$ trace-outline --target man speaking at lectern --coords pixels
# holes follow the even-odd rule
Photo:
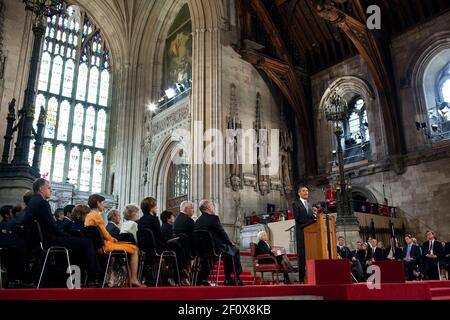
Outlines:
[[[303,285],[306,272],[305,241],[304,240],[304,227],[309,223],[316,220],[317,208],[311,206],[308,200],[309,196],[309,191],[307,187],[303,185],[301,185],[298,190],[299,199],[296,199],[293,204],[293,209],[295,221],[296,236],[297,250],[298,259],[299,275],[299,283]]]

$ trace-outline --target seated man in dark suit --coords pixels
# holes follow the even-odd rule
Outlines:
[[[106,229],[111,236],[116,239],[118,239],[120,232],[120,227],[119,227],[121,220],[121,215],[118,209],[113,209],[108,212],[107,217],[108,223],[106,227]]]
[[[194,208],[193,203],[188,201],[183,201],[180,206],[180,212],[175,219],[173,226],[173,231],[175,235],[185,234],[186,236],[191,237],[194,230],[195,224],[194,220],[192,218]]]
[[[392,237],[391,236],[390,242],[390,246],[389,246],[386,248],[384,253],[387,260],[393,261],[397,260],[397,261],[402,259],[402,249],[398,246],[398,242],[396,238]]]
[[[220,221],[218,216],[215,215],[215,207],[211,200],[202,200],[199,205],[199,210],[201,211],[201,215],[197,220],[195,224],[195,231],[209,231],[214,241],[215,250],[223,253],[227,255],[224,260],[225,276],[225,280],[224,285],[244,285],[240,279],[240,275],[242,272],[242,268],[240,260],[240,252],[238,248],[234,246],[224,229]],[[210,270],[207,270],[207,275],[204,268],[199,277],[200,280],[206,280]],[[236,270],[236,283],[232,280],[231,275],[233,272],[233,260]]]
[[[71,229],[74,222],[71,219],[72,210],[76,207],[75,206],[70,204],[71,205],[66,205],[63,209],[64,216],[62,221],[60,222],[58,226],[62,231],[67,233],[70,232]]]
[[[435,236],[433,231],[427,231],[426,236],[428,240],[423,243],[422,248],[423,261],[423,265],[425,276],[427,280],[441,280],[438,272],[438,262],[444,258],[444,249],[440,241],[436,240]]]
[[[0,225],[0,247],[5,250],[1,253],[5,253],[5,258],[2,262],[8,272],[9,286],[20,287],[28,287],[25,283],[27,259],[27,247],[25,241],[20,237],[14,233],[13,228],[15,221],[11,211],[13,206],[5,206],[0,209],[0,213],[3,219],[4,219]]]
[[[189,274],[187,270],[187,264],[183,248],[176,240],[167,242],[163,235],[161,231],[160,223],[159,219],[157,215],[157,200],[151,197],[143,199],[141,203],[141,208],[143,215],[138,222],[138,230],[145,229],[151,230],[154,236],[155,240],[155,244],[157,252],[169,251],[173,251],[176,253],[178,264],[180,268],[180,274],[182,285],[186,286],[190,285],[188,279]]]
[[[408,234],[405,237],[405,241],[406,245],[403,248],[401,257],[404,263],[405,273],[407,280],[415,280],[418,274],[417,270],[419,266],[421,256],[420,252],[420,248],[413,243],[412,236]]]
[[[173,226],[173,234],[177,237],[181,237],[179,241],[184,251],[185,256],[188,260],[192,259],[192,234],[194,231],[195,223],[193,219],[192,219],[194,207],[193,203],[189,201],[183,201],[180,206],[180,212],[175,219]],[[188,272],[190,273],[190,263],[187,263]]]
[[[364,275],[362,266],[361,266],[360,262],[356,257],[345,244],[345,238],[341,236],[339,237],[338,238],[338,243],[337,248],[338,258],[349,260],[351,267],[352,273],[356,274],[356,279],[360,280],[364,279]]]
[[[24,224],[33,224],[33,220],[37,220],[41,227],[44,241],[47,246],[62,246],[83,257],[84,266],[86,269],[88,276],[89,285],[97,285],[96,279],[98,268],[98,263],[92,242],[86,239],[72,237],[57,227],[55,219],[51,212],[51,207],[47,200],[51,197],[52,189],[50,184],[46,179],[38,178],[33,184],[33,189],[35,193],[31,199],[27,208],[27,218]]]

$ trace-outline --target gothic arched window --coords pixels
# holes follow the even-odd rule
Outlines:
[[[181,202],[187,200],[189,191],[189,172],[190,168],[188,164],[176,164],[172,163],[168,173],[167,182],[167,201],[166,205],[166,209],[177,213],[179,209]]]
[[[364,101],[361,97],[357,96],[349,103],[349,112],[348,119],[344,124],[344,134],[343,139],[344,159],[345,163],[349,163],[370,158],[371,149],[370,145],[369,124],[368,123],[366,106]]]
[[[432,106],[428,109],[431,132],[434,140],[442,140],[450,138],[450,69],[450,62],[442,69],[438,77],[436,85],[437,93],[436,106]]]
[[[40,174],[53,182],[61,183],[68,182],[75,185],[76,190],[84,192],[102,192],[106,150],[107,125],[108,121],[110,101],[110,57],[105,41],[96,27],[89,19],[87,15],[75,6],[70,6],[64,14],[49,18],[44,41],[38,83],[38,90],[35,107],[35,129],[41,105],[47,112],[46,123],[44,133],[44,142],[40,164]],[[33,157],[34,151],[34,143],[30,152],[30,161]]]

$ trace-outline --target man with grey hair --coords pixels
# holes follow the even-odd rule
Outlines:
[[[173,224],[173,229],[174,235],[184,234],[189,237],[191,236],[194,230],[194,222],[192,218],[193,214],[194,204],[189,201],[183,201],[180,206],[180,212],[177,216]]]
[[[121,220],[121,215],[118,209],[113,209],[108,212],[107,217],[108,223],[106,227],[106,229],[110,234],[113,238],[117,239],[119,237],[120,231],[120,227],[119,227]]]
[[[218,217],[215,213],[215,208],[213,202],[209,200],[202,200],[199,205],[199,210],[201,211],[201,215],[195,223],[195,231],[207,231],[212,235],[215,250],[224,254],[225,281],[223,285],[244,285],[240,279],[240,275],[242,272],[242,268],[240,260],[240,252],[238,248],[234,246],[224,229]],[[200,281],[205,281],[209,274],[209,269],[208,264],[203,264],[198,277]],[[236,275],[235,273],[236,282],[232,279],[231,275],[234,271],[233,262],[235,267]]]

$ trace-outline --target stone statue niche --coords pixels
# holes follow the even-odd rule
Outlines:
[[[260,192],[264,196],[270,192],[270,180],[269,176],[262,174],[264,169],[268,167],[267,160],[268,160],[269,142],[268,136],[269,134],[268,129],[264,127],[263,122],[262,107],[261,96],[258,91],[256,99],[256,120],[254,123],[254,128],[256,132],[257,156],[257,162],[254,166],[255,175],[257,178],[256,186],[255,187],[255,191]]]
[[[226,170],[226,186],[231,187],[233,191],[237,191],[243,188],[243,171],[241,162],[239,156],[239,142],[241,138],[241,134],[242,124],[238,116],[238,106],[236,92],[236,86],[231,83],[230,90],[230,113],[227,119],[226,148],[227,163]]]

